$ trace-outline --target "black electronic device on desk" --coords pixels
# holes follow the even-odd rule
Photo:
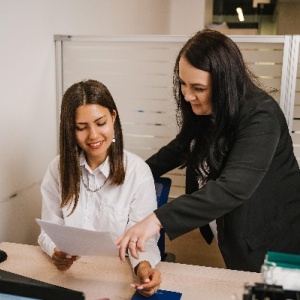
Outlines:
[[[0,263],[5,261],[7,259],[7,255],[6,252],[5,252],[1,250],[0,251]]]
[[[84,300],[85,296],[83,292],[73,290],[51,284],[37,280],[24,276],[3,270],[0,269],[0,300],[12,299],[17,300],[54,300]]]
[[[243,296],[243,300],[300,300],[300,291],[283,290],[282,286],[276,285],[270,285],[263,283],[257,283],[254,285],[245,285],[245,290]]]

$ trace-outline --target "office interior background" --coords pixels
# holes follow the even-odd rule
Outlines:
[[[230,35],[271,35],[300,34],[300,0],[183,0],[49,0],[0,0],[0,33],[1,41],[0,54],[1,120],[0,133],[2,144],[0,151],[0,241],[35,244],[39,229],[34,219],[40,216],[41,203],[40,184],[48,164],[57,153],[57,115],[54,34],[69,35],[99,36],[130,35],[180,35],[189,36],[204,28],[212,28]],[[240,22],[236,7],[241,7],[245,20]],[[176,247],[181,245],[174,243]]]

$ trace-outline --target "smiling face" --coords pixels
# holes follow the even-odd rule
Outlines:
[[[108,154],[108,149],[112,142],[114,135],[114,123],[116,116],[116,112],[112,115],[107,108],[97,104],[89,104],[80,106],[76,110],[75,122],[76,127],[75,132],[76,137],[76,141],[78,145],[85,153],[87,161],[91,169],[93,170],[103,163],[106,158]]]
[[[209,72],[203,71],[194,67],[182,56],[179,61],[179,77],[181,85],[181,91],[184,96],[186,101],[190,103],[193,111],[196,115],[212,115],[212,106],[211,101],[212,89],[211,76]]]

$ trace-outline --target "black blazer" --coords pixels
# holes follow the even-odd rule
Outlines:
[[[195,171],[189,165],[186,170],[186,194],[178,197],[155,211],[167,234],[171,240],[201,226],[207,241],[210,242],[212,236],[207,224],[216,219],[218,232],[218,244],[224,259],[227,268],[241,270],[259,272],[267,251],[277,251],[295,253],[300,253],[300,174],[298,165],[293,152],[292,142],[283,113],[276,101],[264,92],[261,91],[254,96],[250,97],[242,110],[239,122],[235,132],[235,139],[224,167],[218,179],[208,181],[204,187],[198,189]],[[176,138],[147,160],[154,176],[160,176],[179,166],[181,159],[181,152],[180,145]]]

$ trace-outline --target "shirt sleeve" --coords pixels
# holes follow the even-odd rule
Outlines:
[[[270,102],[264,101],[264,104],[259,105],[251,110],[244,112],[235,134],[235,139],[224,167],[217,179],[208,181],[204,187],[189,195],[182,195],[156,210],[155,212],[161,223],[171,240],[194,229],[203,226],[233,210],[249,199],[257,189],[269,168],[274,156],[279,142],[281,131],[278,111],[280,108],[274,105],[270,105]]]
[[[43,220],[59,224],[64,224],[62,213],[60,206],[60,190],[59,183],[58,156],[50,163],[43,180],[41,185],[42,203],[42,218]],[[42,229],[38,239],[38,243],[41,247],[43,251],[51,257],[53,253],[56,246],[53,242]]]
[[[129,218],[126,230],[149,215],[157,208],[157,204],[154,180],[148,165],[143,162],[139,167],[135,168],[139,174],[135,174],[141,179],[136,185],[136,191],[131,202],[129,213]],[[159,234],[158,234],[148,240],[145,245],[146,251],[144,252],[139,252],[139,258],[137,259],[133,258],[129,252],[129,258],[131,262],[133,270],[137,266],[139,262],[146,260],[150,263],[153,269],[160,260],[160,252],[157,243],[159,238]]]

